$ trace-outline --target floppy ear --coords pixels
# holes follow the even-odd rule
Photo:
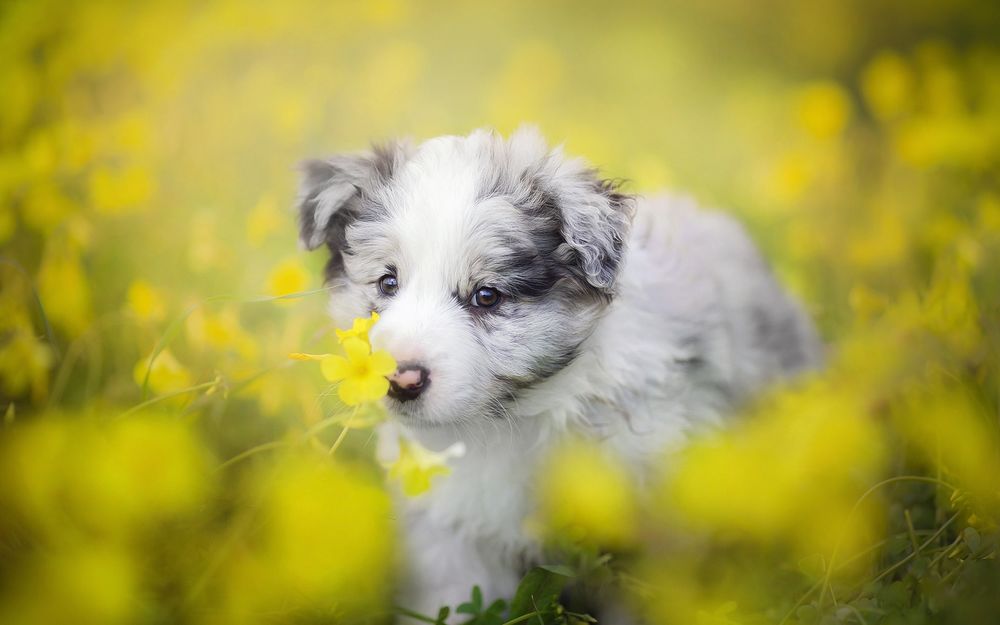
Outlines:
[[[530,125],[520,127],[506,140],[504,157],[506,166],[500,170],[514,179],[508,182],[509,188],[514,189],[515,203],[535,207],[530,212],[547,220],[557,229],[561,242],[555,250],[556,257],[583,288],[606,297],[613,297],[615,285],[623,260],[634,213],[634,197],[619,191],[619,182],[600,179],[597,171],[580,159],[567,158],[560,147],[550,149],[538,129]]]
[[[335,255],[342,249],[345,228],[361,212],[361,197],[372,195],[378,187],[387,184],[396,170],[405,161],[407,149],[403,143],[394,142],[374,146],[369,154],[340,155],[325,159],[309,159],[300,164],[302,176],[298,197],[300,242],[306,249],[313,250],[325,243]]]
[[[611,296],[622,264],[634,213],[634,197],[620,192],[616,181],[598,179],[595,170],[583,169],[563,180],[555,179],[552,198],[559,210],[561,224],[560,232],[570,252],[571,269],[574,273],[602,295]]]

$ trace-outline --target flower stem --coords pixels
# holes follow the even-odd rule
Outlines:
[[[338,437],[328,451],[328,455],[333,456],[340,446],[351,428],[352,423],[358,412],[359,406],[356,405],[351,415],[345,423],[343,428]]]

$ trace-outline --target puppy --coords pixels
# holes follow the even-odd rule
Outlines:
[[[534,128],[522,128],[506,140],[489,130],[432,139],[415,147],[400,142],[376,147],[370,153],[306,161],[299,201],[301,244],[310,249],[326,246],[330,255],[324,277],[331,288],[330,311],[338,326],[377,310],[381,319],[370,334],[374,349],[387,349],[399,363],[386,403],[393,418],[379,437],[392,444],[395,427],[437,451],[462,440],[468,451],[425,496],[399,501],[406,550],[402,605],[427,613],[466,600],[474,583],[480,585],[487,600],[511,596],[524,569],[540,556],[540,546],[522,528],[531,511],[536,466],[566,432],[593,437],[637,471],[697,430],[719,423],[735,404],[769,381],[817,365],[821,349],[813,327],[798,305],[786,295],[741,227],[723,215],[699,210],[690,201],[666,197],[639,198],[627,195],[584,163],[548,146]]]

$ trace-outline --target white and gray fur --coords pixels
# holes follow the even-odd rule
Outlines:
[[[548,146],[534,128],[522,128],[506,140],[489,130],[432,139],[417,146],[394,142],[367,153],[306,162],[299,204],[302,243],[310,249],[325,245],[331,253],[325,276],[332,289],[330,312],[340,327],[374,309],[382,315],[372,334],[373,347],[387,349],[399,361],[419,361],[431,371],[429,388],[415,401],[386,400],[393,418],[380,434],[380,453],[391,457],[398,429],[436,450],[462,440],[468,451],[427,495],[399,501],[407,557],[401,604],[431,614],[441,605],[464,601],[474,583],[490,598],[510,596],[523,569],[540,556],[539,544],[522,529],[532,509],[535,466],[567,432],[594,437],[642,476],[644,467],[697,430],[717,424],[743,398],[770,381],[817,365],[822,349],[811,324],[798,305],[786,295],[741,227],[723,214],[699,210],[691,201],[665,196],[642,198],[625,195],[584,163]],[[469,305],[474,291],[487,285],[503,293],[499,306],[486,310]],[[376,282],[389,271],[398,276],[399,290],[392,298],[381,294]]]

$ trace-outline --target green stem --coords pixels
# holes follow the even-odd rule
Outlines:
[[[501,625],[515,625],[522,622],[526,621],[531,618],[540,615],[540,612],[536,610],[526,614],[520,616],[506,622]]]
[[[884,486],[898,482],[911,481],[926,482],[945,486],[955,491],[956,487],[940,479],[922,476],[898,476],[883,480],[872,486],[859,497],[849,512],[833,550],[830,561],[823,578],[823,584],[820,597],[820,602],[824,600],[827,590],[833,591],[829,580],[835,567],[837,558],[849,525],[861,504],[872,494]]]
[[[342,443],[345,439],[348,432],[350,431],[352,423],[358,412],[360,405],[354,407],[354,409],[351,415],[346,422],[338,437],[328,451],[328,455],[333,456]]]
[[[228,467],[256,454],[267,450],[281,448],[291,444],[284,441],[274,441],[261,444],[246,450],[224,462],[217,467],[216,472],[221,471]]]
[[[158,396],[142,402],[119,415],[118,418],[122,419],[149,406],[159,402],[189,393],[204,389],[210,388],[219,383],[216,379],[212,381],[203,383]]]
[[[419,613],[400,606],[394,606],[394,611],[402,615],[424,622],[434,624],[438,623],[437,619],[432,618],[428,616]]]
[[[871,583],[878,582],[905,564],[916,558],[924,548],[928,546],[940,537],[950,524],[957,519],[960,513],[956,513],[943,523],[940,528],[923,543],[920,545],[919,549],[913,552],[901,560],[885,570],[873,579]]]

